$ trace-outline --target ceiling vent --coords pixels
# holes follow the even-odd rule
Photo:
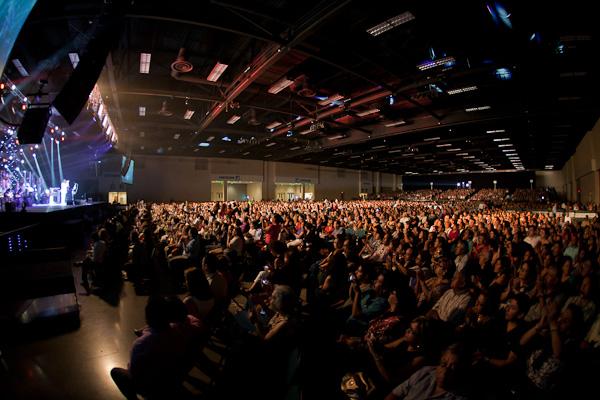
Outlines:
[[[169,111],[167,107],[167,101],[163,101],[162,104],[162,106],[159,112],[158,113],[159,115],[169,117],[173,115],[173,112]]]
[[[257,120],[256,116],[256,112],[255,109],[251,108],[247,113],[247,122],[249,125],[256,126],[261,125],[261,122]]]
[[[193,70],[193,66],[190,62],[185,59],[185,49],[181,48],[176,59],[171,65],[171,69],[173,72],[182,73],[187,73],[192,71]]]
[[[296,93],[300,96],[305,97],[313,97],[317,94],[314,88],[309,85],[308,78],[306,75],[302,75],[295,79],[293,84],[290,87],[291,90]]]

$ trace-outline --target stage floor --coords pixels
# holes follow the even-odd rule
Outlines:
[[[31,213],[50,213],[52,212],[68,210],[100,204],[105,202],[93,202],[89,203],[74,205],[55,205],[39,204],[31,206],[26,208],[26,212]],[[11,213],[20,213],[21,211],[20,209]],[[0,212],[6,212],[4,209]]]

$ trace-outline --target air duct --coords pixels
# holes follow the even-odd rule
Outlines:
[[[171,64],[171,68],[172,72],[177,73],[187,73],[193,71],[193,66],[190,62],[185,59],[185,49],[181,48],[175,61]]]
[[[256,112],[255,109],[252,108],[248,111],[247,116],[247,122],[249,125],[256,126],[261,125],[261,122],[257,120],[256,116]]]
[[[301,75],[295,79],[293,84],[290,85],[290,90],[303,97],[313,97],[317,94],[314,88],[309,85],[308,78],[306,75]]]
[[[162,106],[158,113],[159,115],[169,117],[173,115],[173,112],[167,109],[167,102],[166,100],[162,102]]]

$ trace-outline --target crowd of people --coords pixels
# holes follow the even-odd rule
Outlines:
[[[451,189],[441,192],[437,197],[438,200],[464,200],[470,197],[475,191],[474,189],[470,188],[459,188],[455,189]]]
[[[244,345],[230,356],[237,385],[226,385],[226,396],[284,398],[291,385],[289,377],[290,355],[301,354],[302,386],[307,398],[434,398],[558,398],[567,394],[577,397],[593,386],[593,373],[598,367],[600,344],[600,317],[598,309],[600,250],[600,222],[597,218],[567,219],[560,215],[478,208],[471,202],[384,201],[224,202],[150,204],[138,203],[107,222],[95,240],[106,242],[102,254],[129,254],[123,268],[129,280],[151,294],[146,311],[147,324],[133,346],[129,367],[113,370],[112,376],[124,395],[178,393],[195,356],[224,326],[235,326]],[[107,265],[92,261],[88,269],[99,272]],[[179,298],[162,298],[165,293],[180,293]]]
[[[505,199],[509,191],[502,189],[481,189],[470,198],[473,201],[481,201],[488,202],[494,204],[498,204],[502,203]]]

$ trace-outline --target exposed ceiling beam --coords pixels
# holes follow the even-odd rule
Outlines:
[[[282,45],[272,44],[267,46],[255,59],[249,68],[234,80],[234,83],[228,89],[225,94],[225,99],[221,102],[213,106],[211,110],[204,118],[199,127],[200,131],[206,129],[223,110],[227,104],[233,101],[253,82],[257,79],[272,65],[279,60],[292,48],[300,43],[308,34],[312,32],[330,16],[334,14],[351,1],[345,0],[343,1],[337,1],[332,4],[326,4],[326,7],[316,9],[304,18],[306,19],[294,29],[290,29],[287,34],[292,36],[286,45]]]

